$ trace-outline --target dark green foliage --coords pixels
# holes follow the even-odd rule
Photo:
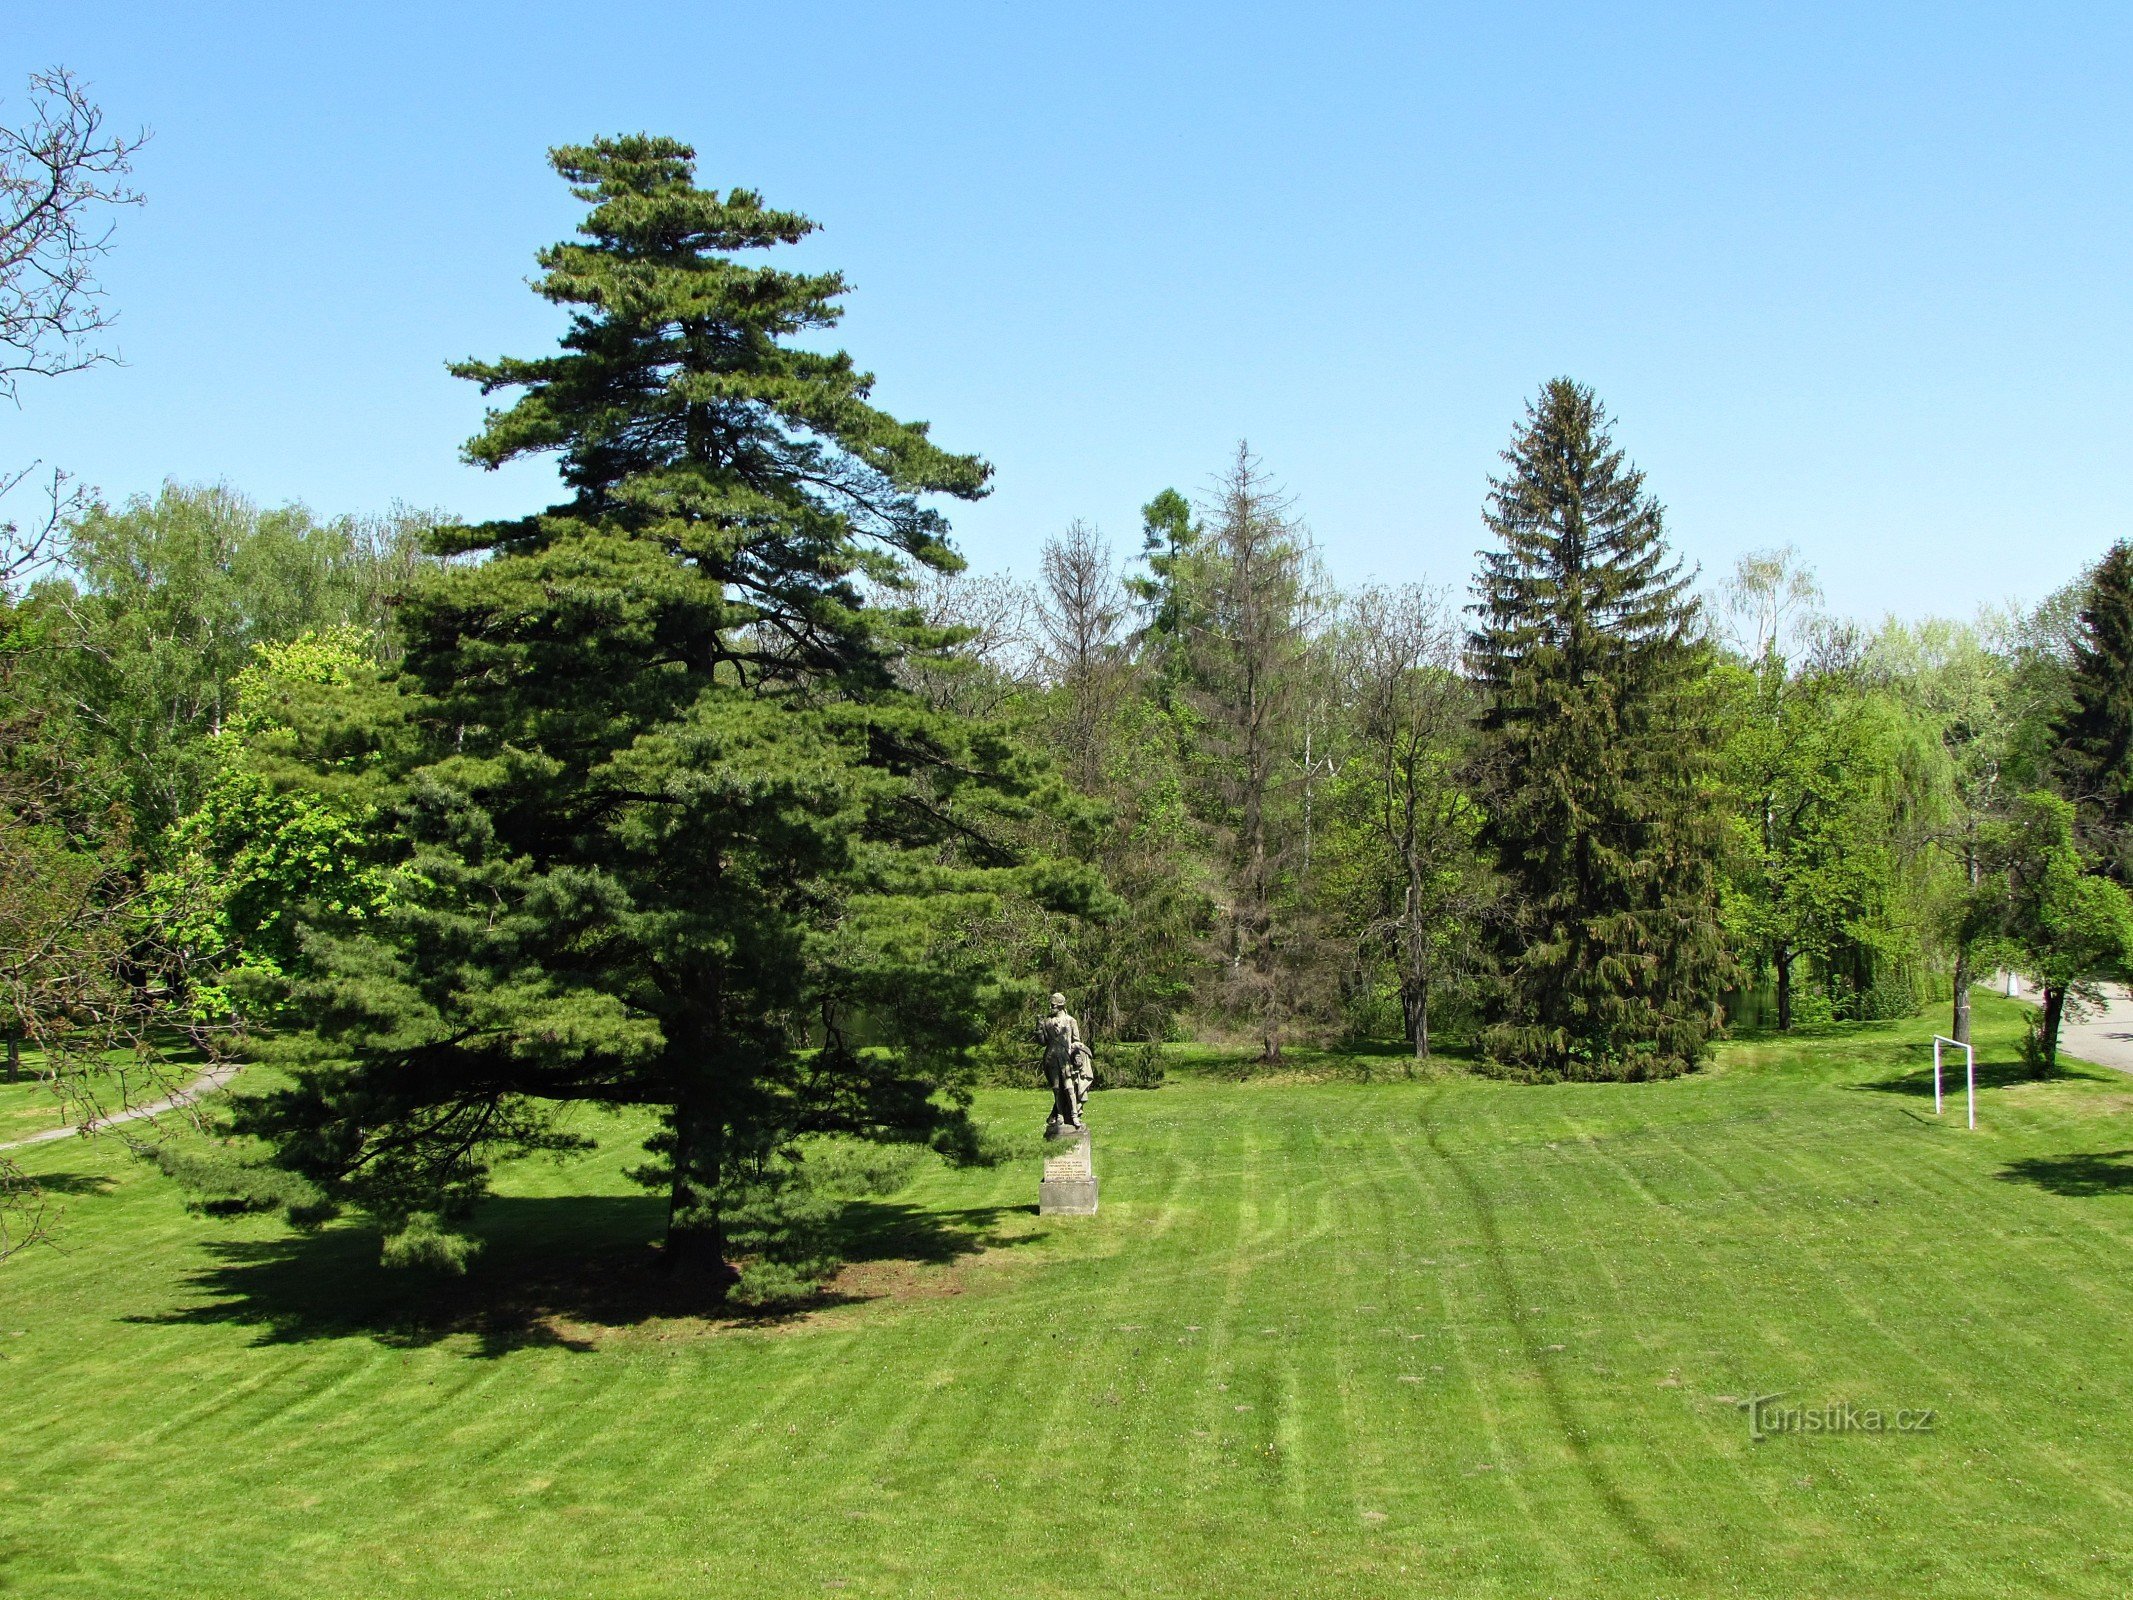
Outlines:
[[[1130,1042],[1120,1041],[1096,1058],[1096,1089],[1157,1089],[1164,1084],[1166,1072],[1160,1045],[1150,1042]]]
[[[1482,720],[1483,845],[1493,850],[1514,906],[1495,932],[1500,974],[1483,1046],[1498,1070],[1531,1077],[1643,1078],[1673,1075],[1697,1064],[1718,1021],[1717,999],[1730,971],[1720,932],[1715,868],[1723,830],[1714,794],[1713,720],[1700,699],[1711,661],[1686,580],[1664,546],[1661,509],[1611,440],[1605,415],[1589,388],[1555,379],[1530,407],[1491,494],[1485,521],[1502,545],[1483,554],[1470,659],[1488,700]]]
[[[1146,634],[1160,646],[1181,636],[1193,618],[1192,597],[1185,564],[1200,542],[1201,532],[1195,522],[1189,502],[1177,490],[1165,488],[1142,508],[1143,528],[1142,558],[1148,573],[1128,580],[1128,589],[1141,606]]]
[[[1041,777],[996,730],[933,713],[894,686],[895,617],[863,602],[860,579],[894,581],[900,562],[957,565],[926,494],[980,495],[988,469],[867,403],[871,381],[846,356],[793,348],[790,339],[835,323],[842,279],[745,264],[740,253],[798,241],[813,225],[740,189],[722,196],[694,185],[692,152],[673,141],[635,136],[556,151],[554,164],[591,208],[578,240],[543,251],[538,291],[572,312],[560,353],[456,366],[486,390],[523,390],[467,448],[483,464],[557,452],[570,498],[538,515],[451,532],[442,548],[482,556],[417,584],[396,617],[407,718],[390,745],[390,801],[401,849],[388,911],[358,925],[316,924],[307,948],[316,972],[294,990],[293,1087],[243,1104],[241,1128],[269,1140],[276,1162],[379,1218],[421,1258],[480,1196],[495,1155],[565,1145],[548,1108],[574,1099],[658,1107],[664,1120],[639,1179],[669,1194],[668,1259],[723,1274],[729,1256],[769,1257],[754,1220],[741,1240],[728,1231],[729,1203],[760,1220],[794,1140],[818,1132],[961,1147],[968,1054],[1010,992],[972,931],[1019,893],[1067,907],[1086,900],[1084,874],[1018,858],[1006,841],[1039,802]]]
[[[2090,579],[2074,636],[2069,687],[2071,702],[2056,726],[2055,777],[2076,804],[2080,827],[2090,848],[2118,882],[2133,888],[2133,542],[2120,541],[2099,562]]]

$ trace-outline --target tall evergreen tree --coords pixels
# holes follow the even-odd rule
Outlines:
[[[2093,571],[2079,614],[2070,679],[2072,702],[2056,727],[2056,777],[2075,804],[2085,842],[2116,881],[2133,889],[2133,542],[2119,541]]]
[[[574,1100],[656,1107],[663,1123],[638,1179],[668,1194],[667,1260],[725,1275],[727,1197],[748,1192],[810,1131],[940,1143],[968,1138],[959,1072],[1003,986],[968,933],[1004,895],[1035,887],[1061,906],[1081,891],[1080,875],[1018,860],[1003,839],[1043,792],[1002,737],[928,709],[894,685],[897,616],[864,603],[859,579],[893,580],[902,563],[958,567],[928,493],[977,498],[989,469],[868,403],[871,380],[845,355],[795,347],[793,339],[836,323],[843,279],[747,264],[743,254],[801,240],[814,224],[745,192],[700,189],[687,145],[640,135],[556,150],[552,162],[590,209],[576,239],[543,251],[537,292],[571,311],[560,352],[454,367],[486,391],[522,390],[466,448],[484,466],[553,452],[569,497],[541,513],[445,534],[451,554],[480,556],[422,580],[399,611],[401,735],[383,727],[399,845],[389,909],[357,925],[315,925],[309,948],[318,977],[297,987],[291,1087],[243,1101],[236,1115],[320,1206],[357,1205],[385,1223],[389,1256],[450,1260],[494,1156],[555,1143],[548,1108]]]
[[[1694,1067],[1718,1021],[1717,997],[1729,973],[1720,928],[1716,866],[1723,828],[1714,779],[1713,727],[1698,702],[1711,660],[1686,577],[1667,553],[1660,506],[1612,440],[1606,414],[1590,389],[1561,378],[1545,386],[1504,456],[1509,470],[1493,482],[1485,520],[1501,547],[1482,553],[1470,661],[1489,701],[1483,716],[1484,843],[1492,848],[1516,909],[1497,928],[1500,979],[1483,1043],[1498,1069],[1525,1076],[1639,1078],[1671,1075]]]

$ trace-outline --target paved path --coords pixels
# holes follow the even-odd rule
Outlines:
[[[2133,1001],[2126,986],[2106,985],[2107,1006],[2103,1014],[2077,1022],[2070,1018],[2062,1022],[2059,1044],[2060,1052],[2084,1061],[2133,1074]],[[2022,983],[2020,998],[2035,1004],[2041,998],[2034,985]]]
[[[46,1130],[28,1137],[0,1144],[0,1152],[98,1132],[105,1128],[153,1116],[190,1105],[206,1094],[225,1086],[236,1074],[236,1064],[225,1063],[212,1068],[181,1090],[171,1095],[130,1108],[81,1126],[64,1126]]]

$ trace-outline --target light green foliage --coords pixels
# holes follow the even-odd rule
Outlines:
[[[2055,1064],[2060,1023],[2069,1000],[2095,1002],[2097,981],[2133,973],[2133,900],[2122,886],[2092,871],[2074,837],[2075,807],[2057,796],[2039,791],[2022,796],[2006,821],[1993,829],[1987,847],[1993,870],[1983,889],[1995,899],[1994,953],[2035,980],[2044,993],[2034,1037],[2033,1063],[2047,1070]]]
[[[70,531],[68,575],[32,593],[28,606],[44,641],[22,689],[50,710],[43,738],[60,743],[108,799],[126,805],[140,846],[156,852],[174,824],[197,808],[220,764],[210,742],[236,709],[237,679],[253,663],[255,647],[338,626],[378,627],[390,599],[426,564],[417,543],[435,518],[403,508],[384,518],[322,520],[300,505],[264,511],[226,488],[168,485],[153,499],[139,495],[119,507],[93,506]]]
[[[1205,835],[1188,808],[1183,752],[1191,736],[1192,714],[1180,704],[1166,705],[1149,693],[1151,679],[1143,674],[1112,710],[1105,742],[1106,760],[1096,794],[1106,811],[1087,843],[1088,857],[1102,872],[1113,902],[1102,921],[1079,922],[1047,917],[1032,931],[1031,965],[1053,986],[1073,994],[1084,1026],[1099,1040],[1162,1040],[1170,1036],[1177,1019],[1191,1004],[1206,964],[1203,941],[1211,916],[1218,869],[1208,858]],[[1017,1017],[1015,1047],[1026,1050],[1028,1017]]]
[[[212,769],[201,806],[177,825],[162,855],[171,865],[149,878],[148,891],[172,942],[187,953],[193,971],[188,1000],[203,1019],[243,1009],[255,1022],[270,1019],[300,966],[303,920],[339,927],[377,916],[387,907],[392,881],[380,840],[383,812],[359,783],[378,758],[344,756],[324,767],[293,765],[286,758],[295,707],[310,699],[351,697],[359,680],[376,680],[368,634],[345,626],[280,644],[256,645],[254,662],[233,680],[231,716],[210,742]]]
[[[1906,839],[1899,823],[1906,803],[1899,759],[1905,734],[1897,707],[1848,663],[1795,666],[1772,648],[1752,662],[1721,669],[1721,682],[1731,706],[1726,773],[1735,798],[1725,897],[1728,928],[1749,969],[1775,978],[1778,1024],[1907,1014],[1915,1008],[1914,979],[1923,962],[1916,917],[1904,913]]]
[[[1459,666],[1459,641],[1443,599],[1417,587],[1399,590],[1366,589],[1350,597],[1328,644],[1337,682],[1337,726],[1316,885],[1355,950],[1363,976],[1350,1012],[1370,1024],[1370,1003],[1387,983],[1397,1003],[1393,1023],[1421,1058],[1429,1054],[1433,1006],[1460,992],[1474,971],[1479,919],[1494,895],[1478,841],[1483,816],[1466,779],[1479,700]]]

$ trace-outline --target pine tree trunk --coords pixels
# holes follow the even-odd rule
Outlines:
[[[7,1036],[6,1047],[6,1081],[10,1083],[19,1082],[21,1075],[20,1035],[10,1028]]]
[[[1970,1044],[1971,1018],[1971,954],[1967,945],[1958,946],[1952,978],[1953,990],[1953,1007],[1950,1036],[1959,1043]]]
[[[1776,974],[1777,994],[1777,1031],[1789,1031],[1793,1024],[1793,970],[1794,956],[1788,945],[1780,941],[1775,947],[1773,959]]]
[[[2056,1071],[2056,1052],[2067,992],[2065,986],[2045,986],[2043,993],[2043,1006],[2041,1036],[2044,1066],[2047,1071]]]
[[[726,1260],[724,1236],[716,1195],[722,1158],[723,1128],[695,1095],[684,1099],[675,1112],[675,1141],[669,1215],[663,1258],[669,1270],[712,1277],[722,1288],[734,1275]]]

